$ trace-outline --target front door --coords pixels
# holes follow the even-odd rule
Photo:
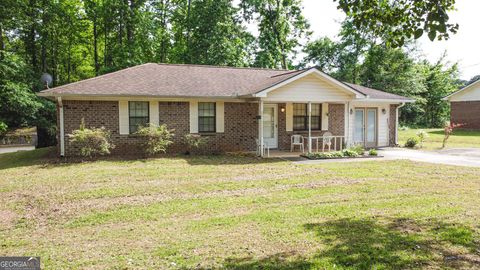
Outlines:
[[[262,120],[263,118],[263,133],[264,143],[270,147],[268,148],[277,148],[278,146],[278,139],[277,116],[277,104],[264,104],[263,115]]]
[[[368,148],[375,147],[377,146],[377,108],[356,108],[355,111],[354,134],[354,143],[363,145]]]

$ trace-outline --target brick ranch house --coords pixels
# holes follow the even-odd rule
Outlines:
[[[451,123],[462,124],[461,128],[464,129],[476,130],[480,130],[480,80],[475,81],[477,82],[472,83],[461,89],[455,92],[444,98],[444,99],[451,103]]]
[[[83,117],[87,127],[104,127],[111,131],[113,143],[117,146],[112,153],[122,154],[139,152],[141,139],[134,134],[138,126],[148,123],[164,124],[175,133],[174,142],[169,149],[170,152],[180,152],[186,149],[185,134],[198,134],[208,137],[208,149],[224,152],[237,151],[255,151],[258,144],[265,143],[272,149],[290,150],[292,134],[302,134],[305,138],[305,149],[312,151],[314,144],[308,144],[309,138],[320,136],[327,131],[341,139],[343,145],[361,144],[367,147],[378,147],[395,145],[397,141],[398,109],[405,103],[413,100],[400,96],[336,80],[314,67],[295,71],[269,69],[147,63],[93,78],[42,91],[39,95],[56,100],[58,109],[59,153],[62,157],[79,153],[69,144],[67,134],[78,128]]]

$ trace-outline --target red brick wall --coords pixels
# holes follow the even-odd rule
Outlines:
[[[460,102],[451,102],[451,122],[457,124],[465,124],[460,128],[465,129],[480,129],[480,101],[464,101]]]
[[[66,156],[77,155],[78,151],[69,142],[67,134],[69,134],[80,126],[81,120],[83,117],[87,127],[104,127],[111,131],[112,138],[115,148],[111,154],[140,154],[142,149],[140,146],[142,139],[134,135],[119,135],[119,115],[118,102],[114,101],[64,101],[65,145],[66,143],[65,152]],[[229,103],[225,102],[225,132],[205,135],[208,139],[208,150],[212,152],[235,151],[254,151],[256,146],[255,139],[258,135],[258,126],[256,121],[256,117],[258,110],[258,104],[252,103]],[[174,129],[175,136],[174,142],[169,149],[169,152],[181,152],[186,151],[184,136],[189,133],[189,102],[159,102],[159,118],[161,124],[166,124],[170,129]]]
[[[286,104],[278,104],[279,110],[278,124],[279,150],[290,150],[291,144],[291,136],[295,134],[299,134],[305,136],[305,152],[308,146],[307,143],[308,131],[296,131],[286,132],[286,112],[281,113],[281,108],[285,108]],[[329,104],[329,126],[328,130],[335,136],[344,136],[345,118],[344,116],[345,110],[344,104]],[[327,131],[312,131],[312,136],[320,136]],[[314,143],[312,147],[316,147]],[[298,147],[295,149],[298,150]]]

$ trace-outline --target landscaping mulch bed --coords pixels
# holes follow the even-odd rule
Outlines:
[[[369,156],[369,155],[353,157],[327,157],[318,157],[303,155],[300,156],[308,159],[311,160],[323,160],[340,159],[360,159],[377,158],[382,158],[385,157],[380,155],[374,156]]]

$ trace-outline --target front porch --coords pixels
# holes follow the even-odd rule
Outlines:
[[[266,150],[275,151],[276,155],[289,156],[293,140],[295,140],[294,150],[297,151],[301,150],[299,144],[303,144],[303,149],[305,153],[312,152],[341,150],[349,145],[347,133],[348,103],[333,102],[329,103],[323,102],[287,103],[278,103],[266,102],[259,100],[259,111],[264,113],[257,117],[258,130],[257,145],[257,154],[260,156],[267,156]],[[303,112],[297,108],[302,108],[303,105],[305,115],[298,116]],[[295,152],[294,156],[298,156],[301,152]],[[262,147],[262,151],[258,150]]]

